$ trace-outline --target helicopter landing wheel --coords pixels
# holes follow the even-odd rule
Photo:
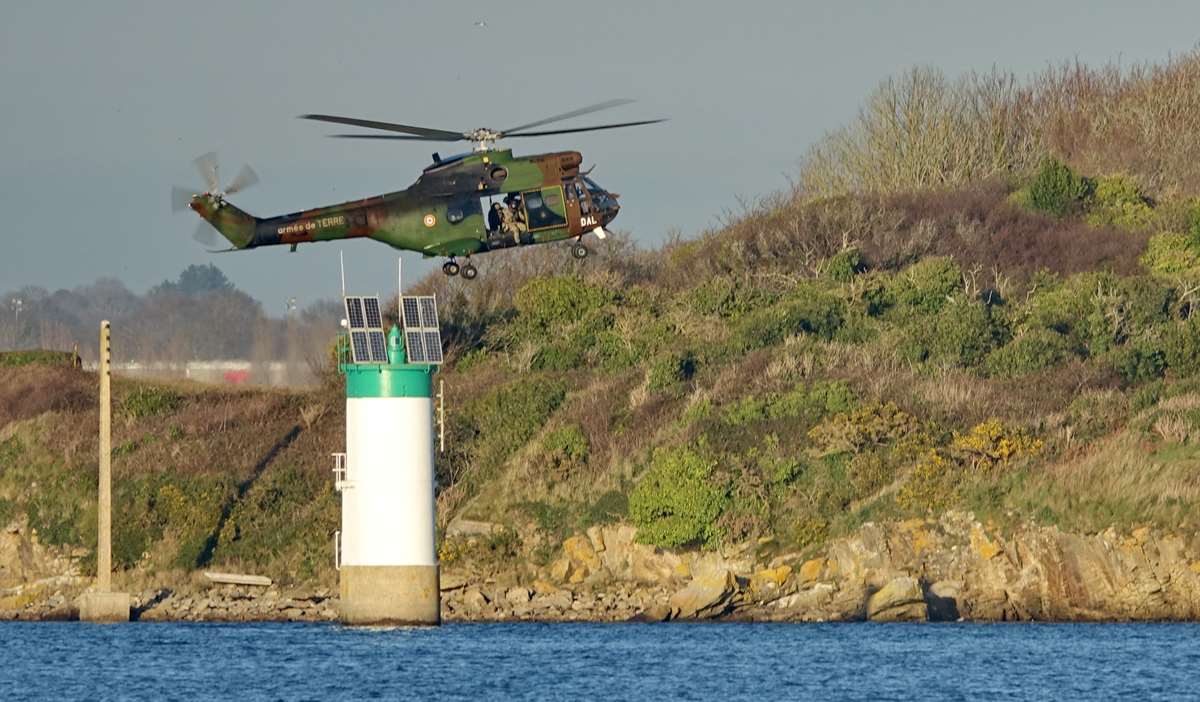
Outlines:
[[[454,276],[459,274],[460,268],[458,264],[452,260],[444,263],[442,269],[444,274],[448,276]]]
[[[462,277],[467,280],[472,280],[476,278],[478,271],[471,263],[467,263],[462,266],[460,273]]]
[[[584,259],[589,255],[590,251],[588,248],[581,243],[576,243],[571,246],[571,255],[576,259],[580,260]]]

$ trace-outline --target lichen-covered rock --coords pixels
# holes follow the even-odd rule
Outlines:
[[[668,605],[671,609],[672,619],[700,619],[713,618],[723,614],[732,607],[734,597],[739,591],[738,581],[731,571],[727,570],[719,573],[714,572],[701,575],[695,578],[684,588],[673,595],[670,599]]]
[[[867,614],[869,619],[873,621],[927,621],[927,607],[921,586],[917,579],[909,576],[902,576],[891,580],[869,597],[867,604]]]

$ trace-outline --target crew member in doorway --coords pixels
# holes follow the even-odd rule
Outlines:
[[[499,202],[493,202],[488,213],[488,231],[493,234],[498,233],[502,230],[503,218],[502,211],[505,209],[503,204]]]
[[[520,244],[522,234],[528,230],[528,226],[520,195],[512,194],[506,200],[507,207],[505,208],[509,213],[509,221],[505,229],[513,236],[513,240],[515,244]]]

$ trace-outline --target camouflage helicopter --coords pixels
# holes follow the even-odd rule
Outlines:
[[[473,279],[478,274],[469,257],[474,254],[517,246],[572,240],[571,255],[580,260],[590,252],[581,240],[590,232],[603,240],[606,227],[619,212],[618,195],[605,190],[580,170],[582,156],[577,150],[515,157],[510,149],[495,149],[497,140],[574,133],[645,125],[665,121],[657,119],[548,130],[533,130],[544,125],[633,102],[629,100],[611,100],[503,130],[483,128],[461,132],[321,114],[300,115],[302,119],[387,131],[393,134],[358,133],[330,135],[336,138],[441,142],[474,141],[473,151],[448,157],[436,153],[415,183],[406,189],[374,197],[268,218],[257,218],[236,207],[225,198],[258,182],[258,176],[247,165],[224,189],[220,188],[215,154],[206,154],[193,162],[208,185],[204,193],[180,187],[172,188],[172,206],[175,211],[191,208],[205,220],[195,238],[215,247],[215,230],[233,246],[223,252],[286,244],[293,252],[302,243],[365,237],[429,257],[446,256],[443,273]]]

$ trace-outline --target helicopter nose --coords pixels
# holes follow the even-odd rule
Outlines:
[[[605,224],[612,221],[619,214],[620,206],[614,198],[607,201],[602,211],[602,219]]]

